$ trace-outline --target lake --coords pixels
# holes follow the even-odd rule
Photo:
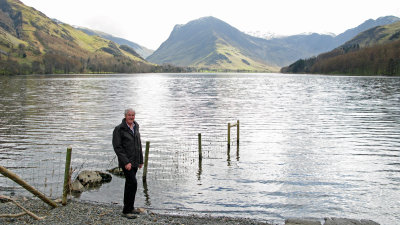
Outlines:
[[[61,196],[66,148],[72,146],[72,166],[75,173],[87,169],[105,170],[117,165],[111,142],[112,130],[122,121],[124,108],[133,107],[136,111],[136,119],[139,124],[143,143],[150,142],[149,170],[146,183],[142,183],[142,169],[138,174],[139,187],[136,206],[149,208],[155,211],[179,214],[203,214],[247,217],[281,223],[285,218],[302,217],[322,219],[326,217],[343,217],[359,219],[371,219],[382,224],[392,224],[400,219],[400,77],[369,77],[269,74],[233,74],[165,74],[10,76],[0,76],[0,153],[1,165],[5,166],[45,193],[54,196]],[[74,197],[86,201],[122,204],[124,180],[113,175],[113,181]],[[0,194],[28,194],[4,177],[0,177]],[[236,126],[231,129],[231,145],[229,155],[227,149],[227,123],[235,124],[239,120],[240,127],[239,147],[236,143]],[[200,164],[198,158],[198,136],[201,132],[203,158]]]

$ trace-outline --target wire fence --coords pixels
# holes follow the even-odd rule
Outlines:
[[[195,174],[199,167],[199,141],[197,136],[190,139],[179,140],[168,143],[160,143],[150,144],[149,156],[147,174],[148,179],[161,181],[162,180],[171,180],[188,179],[188,174]],[[23,160],[13,157],[6,157],[2,159],[1,165],[14,173],[29,184],[50,198],[58,198],[62,197],[66,158],[66,147],[65,151],[53,152],[43,152],[36,155],[30,160]],[[106,153],[79,151],[72,150],[72,154],[71,167],[72,171],[71,180],[74,181],[80,172],[86,170],[102,171],[104,172],[118,166],[118,161],[112,149]],[[226,135],[218,134],[202,134],[201,141],[202,163],[207,162],[209,160],[225,161],[230,160],[230,154],[227,150],[227,139]],[[10,196],[17,195],[25,195],[29,193],[13,181],[0,174],[0,194],[5,194]],[[232,137],[230,146],[236,146],[236,140]]]
[[[50,155],[52,156],[45,159],[29,160],[18,160],[14,159],[2,160],[1,165],[15,174],[30,185],[36,188],[36,189],[50,197],[59,197],[62,193],[62,186],[64,174],[64,167],[61,166],[65,164],[65,154],[59,153],[53,154]],[[24,189],[13,181],[6,177],[0,174],[0,193],[7,193],[12,196],[18,194],[25,194]]]

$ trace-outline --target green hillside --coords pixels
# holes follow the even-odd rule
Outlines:
[[[105,39],[110,40],[122,46],[122,45],[131,47],[137,54],[138,52],[138,57],[146,58],[154,52],[154,50],[151,50],[138,44],[128,40],[122,38],[116,37],[110,34],[105,33],[100,31],[93,30],[86,28],[80,27],[75,28],[84,32],[89,35],[95,36],[99,36]]]
[[[192,21],[184,25],[176,25],[169,38],[150,56],[145,59],[158,64],[166,63],[181,66],[187,66],[194,67],[198,69],[222,71],[243,71],[266,72],[278,72],[279,66],[266,62],[262,56],[268,50],[261,43],[267,41],[262,39],[253,37],[245,34],[233,27],[220,20],[213,17],[205,17],[200,19]]]
[[[206,57],[197,59],[191,66],[199,68],[209,68],[213,70],[222,70],[222,69],[230,71],[238,70],[239,71],[264,71],[268,72],[277,71],[277,67],[270,66],[265,63],[261,61],[257,61],[248,56],[245,56],[241,51],[241,50],[227,43],[224,40],[220,39],[216,41],[215,47],[215,51],[210,53]]]
[[[133,72],[151,72],[159,70],[159,67],[146,61],[142,58],[131,48],[127,46],[121,46],[111,41],[95,36],[91,36],[66,24],[57,23],[52,20],[33,8],[27,6],[17,0],[0,0],[0,74],[29,74],[34,73],[38,74],[67,73],[74,73]]]
[[[289,73],[308,73],[331,74],[369,75],[400,75],[400,21],[389,25],[375,27],[361,33],[341,46],[329,52],[321,54],[312,58],[299,60],[287,67],[282,68],[280,72]]]

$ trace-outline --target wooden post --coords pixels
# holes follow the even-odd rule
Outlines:
[[[67,196],[69,188],[68,182],[70,177],[70,169],[71,157],[72,149],[73,148],[69,147],[67,149],[66,159],[65,168],[64,181],[63,192],[62,201],[62,205],[66,205],[67,203]]]
[[[202,160],[202,148],[201,137],[201,133],[198,133],[198,147],[199,161],[200,163]]]
[[[144,165],[143,174],[142,178],[145,183],[147,179],[147,175],[148,161],[149,153],[150,143],[148,140],[146,143],[145,158]]]
[[[198,167],[198,171],[197,176],[199,181],[201,179],[202,167],[202,148],[201,137],[201,133],[198,133],[198,152],[199,156]]]
[[[229,151],[230,149],[230,130],[231,126],[229,122],[228,125],[228,135],[227,133],[228,137],[226,138],[228,138],[227,142],[228,148]]]
[[[236,123],[237,129],[237,146],[239,146],[239,120],[237,120],[237,125]]]
[[[27,183],[18,176],[12,172],[6,169],[5,167],[1,166],[0,167],[0,173],[14,181],[33,194],[38,197],[43,201],[54,208],[58,207],[57,206],[57,203],[48,198],[43,194]]]

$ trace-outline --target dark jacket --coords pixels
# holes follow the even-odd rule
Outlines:
[[[131,163],[133,167],[137,167],[141,164],[143,164],[143,157],[141,140],[139,131],[139,127],[138,122],[134,121],[135,126],[134,127],[134,135],[126,123],[125,117],[121,124],[115,127],[113,134],[112,142],[114,150],[118,158],[119,166],[123,169],[126,164]]]

